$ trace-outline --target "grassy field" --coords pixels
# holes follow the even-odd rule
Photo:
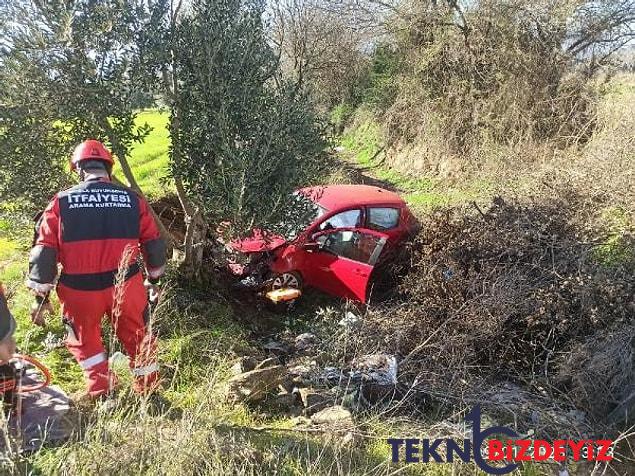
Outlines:
[[[160,357],[166,379],[164,394],[175,410],[165,415],[153,416],[146,411],[146,402],[131,394],[126,369],[120,369],[124,383],[114,410],[99,410],[81,424],[74,439],[61,447],[49,448],[29,456],[12,455],[0,470],[21,474],[238,474],[419,474],[423,475],[478,474],[473,468],[456,464],[396,466],[390,463],[386,436],[425,435],[424,422],[392,422],[361,416],[351,440],[343,444],[341,435],[295,432],[292,420],[269,408],[227,402],[224,391],[232,359],[251,352],[267,333],[286,332],[297,334],[309,328],[316,319],[316,311],[336,303],[322,298],[305,300],[290,322],[245,304],[237,305],[211,285],[180,283],[176,279],[171,281],[164,301],[157,313],[155,326],[161,336]],[[412,175],[387,166],[383,160],[379,130],[370,123],[348,131],[343,138],[343,158],[363,169],[365,173],[400,190],[413,208],[423,213],[440,205],[461,204],[474,200],[489,200],[493,192],[492,177],[477,176],[461,182],[448,182],[432,176]],[[31,297],[23,285],[27,267],[28,237],[20,242],[0,237],[0,278],[9,294],[11,308],[19,323],[17,337],[21,350],[42,359],[52,370],[54,381],[70,393],[84,387],[80,369],[64,348],[44,344],[62,339],[63,330],[59,317],[50,316],[46,330],[34,327],[28,317]],[[152,110],[140,112],[137,120],[139,125],[147,123],[154,128],[145,143],[137,145],[132,152],[130,162],[142,189],[152,198],[158,198],[174,189],[167,176],[169,139],[166,113]],[[111,353],[121,349],[106,326],[104,339]],[[628,218],[623,214],[608,214],[619,229],[628,228]],[[513,473],[528,475],[544,474],[539,468],[526,466]]]
[[[141,189],[151,198],[157,198],[172,190],[174,186],[167,177],[168,173],[168,151],[170,143],[169,132],[167,128],[169,118],[167,113],[157,110],[146,110],[139,113],[135,123],[140,126],[146,124],[152,127],[152,131],[144,143],[136,144],[133,149],[129,160]]]

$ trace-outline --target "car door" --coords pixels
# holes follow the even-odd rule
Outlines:
[[[313,235],[313,241],[318,244],[312,252],[307,253],[304,265],[309,272],[304,274],[311,280],[307,284],[333,295],[343,298],[366,302],[368,286],[372,270],[380,255],[388,239],[388,235],[372,230],[356,228],[340,228],[321,232]]]

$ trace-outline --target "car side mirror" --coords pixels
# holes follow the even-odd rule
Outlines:
[[[308,252],[312,252],[319,251],[321,248],[321,244],[317,242],[308,242],[303,245],[303,249]]]

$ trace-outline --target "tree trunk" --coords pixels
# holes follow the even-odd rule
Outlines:
[[[184,243],[184,253],[183,260],[181,265],[186,276],[193,278],[198,278],[202,269],[204,246],[207,235],[207,230],[208,226],[205,222],[200,209],[196,209],[195,213],[191,217],[186,223],[187,227]]]
[[[111,143],[113,151],[118,160],[124,176],[128,182],[129,186],[144,199],[146,198],[137,181],[127,160],[126,149],[122,147],[118,139],[113,132],[106,118],[101,123],[101,125],[107,133],[109,139]],[[149,209],[154,218],[162,238],[165,240],[168,251],[169,255],[173,247],[173,242],[172,237],[156,212],[150,204]]]

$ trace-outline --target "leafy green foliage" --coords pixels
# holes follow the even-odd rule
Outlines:
[[[399,70],[400,57],[393,47],[387,44],[380,44],[374,50],[370,67],[368,73],[362,99],[363,103],[367,104],[381,111],[387,109],[394,101],[398,91],[397,84],[397,74]]]
[[[108,143],[120,160],[125,159],[133,143],[142,141],[149,131],[149,127],[134,127],[135,113],[133,108],[144,101],[143,82],[138,80],[138,65],[141,54],[136,45],[137,36],[145,21],[143,2],[110,0],[106,1],[85,0],[76,2],[14,2],[1,6],[0,15],[16,19],[4,25],[0,33],[0,112],[0,148],[3,158],[0,168],[0,192],[4,201],[13,200],[31,210],[41,207],[58,188],[70,180],[64,171],[72,147],[86,138],[96,138]]]
[[[277,224],[287,217],[290,194],[296,186],[305,185],[315,177],[321,168],[320,157],[325,146],[317,119],[306,97],[289,85],[280,77],[275,54],[268,44],[262,18],[264,3],[235,0],[202,0],[193,3],[191,12],[182,18],[178,30],[176,73],[180,82],[171,120],[173,125],[178,121],[178,128],[172,130],[172,170],[174,175],[182,180],[189,196],[204,208],[206,215],[213,220],[228,220],[238,229],[260,224]]]

